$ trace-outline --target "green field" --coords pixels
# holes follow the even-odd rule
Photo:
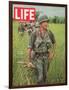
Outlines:
[[[19,35],[18,30],[18,22],[13,22],[13,86],[17,86],[28,85],[35,85],[37,80],[36,79],[35,71],[36,70],[32,69],[29,68],[23,66],[25,65],[17,63],[19,61],[28,61],[28,52],[27,50],[29,37],[26,31],[23,36]],[[65,24],[50,24],[49,27],[54,34],[56,39],[56,43],[55,56],[51,62],[50,65],[48,73],[48,77],[46,78],[48,78],[47,83],[50,84],[65,83]]]

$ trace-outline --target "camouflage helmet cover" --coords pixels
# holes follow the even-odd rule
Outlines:
[[[41,23],[45,21],[47,21],[48,23],[49,20],[47,16],[45,15],[41,16],[40,17],[38,20],[40,24]]]

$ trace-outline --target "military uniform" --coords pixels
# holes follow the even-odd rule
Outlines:
[[[27,32],[28,30],[28,36],[29,34],[29,37],[32,32],[31,25],[29,23],[28,28]]]
[[[19,33],[20,32],[24,32],[24,28],[22,23],[21,22],[18,28]]]
[[[29,48],[32,48],[33,54],[32,58],[32,62],[35,66],[37,71],[37,83],[40,84],[45,84],[47,80],[48,63],[49,63],[48,60],[48,49],[52,47],[52,46],[55,42],[55,39],[53,34],[50,30],[46,30],[46,32],[45,32],[43,37],[42,34],[39,29],[38,31],[32,32],[29,43]]]

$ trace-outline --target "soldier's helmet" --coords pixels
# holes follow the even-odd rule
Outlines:
[[[44,16],[40,16],[38,19],[39,24],[45,21],[47,21],[48,23],[49,20],[47,16],[48,15],[42,15]]]
[[[38,28],[40,26],[38,21],[37,23],[36,21],[35,26],[35,28]]]
[[[29,30],[31,28],[31,24],[30,24],[27,25]]]

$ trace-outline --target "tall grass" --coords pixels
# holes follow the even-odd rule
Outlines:
[[[35,85],[37,80],[36,75],[35,76],[36,72],[35,69],[31,69],[26,67],[25,68],[23,64],[18,64],[17,62],[19,61],[28,62],[28,54],[27,50],[29,37],[27,32],[24,33],[23,36],[19,35],[18,30],[18,22],[13,22],[13,84],[14,86],[29,85]],[[60,83],[60,84],[65,82],[65,24],[50,24],[49,27],[54,34],[56,39],[56,43],[55,56],[53,59],[54,60],[51,60],[50,66],[48,71],[48,75],[47,80],[48,78],[47,83],[49,84],[53,84]]]

